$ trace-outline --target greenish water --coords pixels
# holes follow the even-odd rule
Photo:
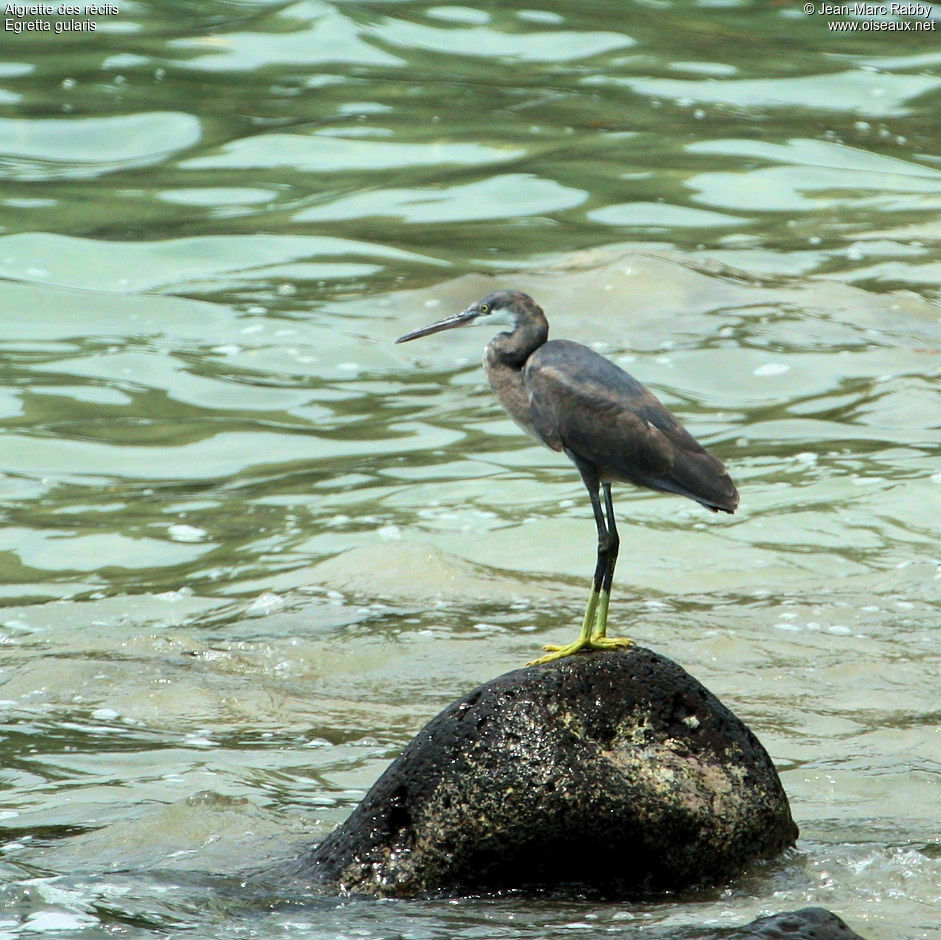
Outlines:
[[[739,925],[760,914],[821,903],[870,940],[941,937],[941,684],[938,677],[941,290],[941,53],[936,32],[835,32],[796,4],[606,3],[222,2],[124,3],[93,32],[0,34],[0,593],[0,936],[418,938],[653,936],[689,925]],[[725,888],[638,905],[554,904],[513,899],[407,903],[321,902],[269,885],[240,886],[238,872],[286,857],[336,826],[426,719],[468,689],[531,658],[541,643],[573,636],[595,559],[592,517],[575,470],[522,436],[496,405],[478,364],[489,335],[468,329],[394,347],[393,339],[508,284],[530,291],[546,308],[554,334],[588,342],[644,380],[731,469],[743,496],[739,513],[718,520],[687,501],[621,488],[617,495],[623,542],[610,626],[677,659],[753,727],[777,763],[803,835],[795,852]]]

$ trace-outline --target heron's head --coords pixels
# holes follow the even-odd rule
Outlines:
[[[445,330],[465,326],[475,322],[484,322],[495,325],[509,325],[515,328],[523,318],[532,317],[544,318],[541,310],[532,298],[526,294],[516,290],[498,290],[457,314],[420,329],[408,333],[396,340],[397,344]]]

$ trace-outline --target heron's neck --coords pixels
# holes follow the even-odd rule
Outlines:
[[[521,370],[526,361],[532,353],[548,340],[548,323],[540,310],[537,317],[531,314],[523,321],[518,320],[513,331],[498,334],[488,345],[486,351],[486,360],[491,367],[502,366]]]

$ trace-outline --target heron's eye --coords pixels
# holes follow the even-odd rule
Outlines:
[[[481,315],[487,315],[491,312],[492,308],[489,304],[484,303],[480,305],[479,310]]]

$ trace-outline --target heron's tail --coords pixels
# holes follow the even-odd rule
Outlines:
[[[710,510],[734,513],[739,503],[739,494],[732,480],[721,461],[707,452],[687,452],[676,455],[670,470],[652,484],[655,488],[685,496],[698,502]]]

